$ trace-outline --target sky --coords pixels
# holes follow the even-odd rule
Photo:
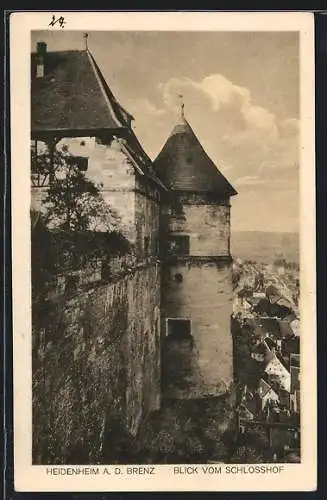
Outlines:
[[[116,98],[134,117],[133,128],[145,150],[152,159],[156,157],[178,119],[181,93],[185,107],[185,116],[208,154],[239,193],[232,200],[231,218],[232,230],[281,231],[298,231],[299,225],[299,57],[298,33],[294,32],[92,32],[88,33],[88,46]],[[84,49],[85,43],[82,32],[76,31],[32,32],[32,52],[36,47],[36,41],[46,41],[49,51]]]

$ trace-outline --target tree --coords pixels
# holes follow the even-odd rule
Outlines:
[[[32,150],[32,175],[41,175],[43,179],[49,176],[50,180],[46,198],[41,211],[31,211],[32,239],[32,291],[34,300],[52,290],[57,281],[57,277],[65,271],[80,270],[85,264],[99,268],[100,262],[105,271],[109,261],[113,255],[124,255],[130,252],[130,244],[120,232],[118,227],[119,221],[118,215],[104,199],[101,193],[101,187],[85,177],[85,162],[69,153],[68,146],[58,149],[44,149],[41,154]]]
[[[68,231],[94,231],[111,232],[117,228],[119,220],[118,215],[104,199],[101,193],[102,184],[97,184],[87,178],[79,163],[78,159],[69,153],[68,146],[64,146],[60,149],[55,149],[52,153],[47,149],[41,154],[32,153],[33,172],[43,170],[50,176],[50,183],[44,204],[46,211],[45,216],[48,227],[55,230]]]

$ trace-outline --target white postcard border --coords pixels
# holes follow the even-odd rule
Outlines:
[[[251,491],[311,491],[316,489],[317,470],[316,321],[315,204],[314,88],[314,33],[313,14],[294,12],[245,13],[145,12],[78,13],[66,12],[42,12],[38,13],[13,13],[10,18],[11,147],[12,193],[12,245],[14,408],[14,462],[15,490],[20,491]],[[269,464],[281,469],[277,472],[250,472],[248,468],[264,466],[244,464],[243,472],[234,473],[225,471],[228,464],[216,464],[217,472],[212,474],[204,473],[201,465],[195,465],[199,472],[189,474],[174,473],[174,465],[155,465],[153,474],[127,474],[127,466],[117,466],[125,473],[115,474],[114,466],[107,467],[111,474],[105,472],[105,466],[93,466],[99,469],[99,473],[85,472],[86,466],[76,466],[73,474],[66,471],[75,466],[59,467],[67,473],[54,473],[46,470],[56,466],[31,466],[32,434],[31,414],[32,386],[31,363],[30,256],[30,176],[29,172],[30,148],[30,44],[31,30],[47,30],[53,14],[65,17],[65,30],[124,30],[229,31],[300,31],[301,112],[300,229],[301,269],[301,406],[302,464]],[[60,26],[52,29],[60,30]]]

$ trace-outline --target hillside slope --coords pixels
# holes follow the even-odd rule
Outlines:
[[[259,262],[271,262],[277,258],[283,258],[287,261],[292,262],[299,262],[299,237],[298,233],[261,232],[261,231],[237,231],[232,232],[231,241],[231,249],[233,257],[238,257],[242,259],[253,260]]]

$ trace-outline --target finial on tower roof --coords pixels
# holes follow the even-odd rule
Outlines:
[[[85,45],[85,49],[88,50],[88,45],[87,41],[88,37],[88,33],[84,33],[83,37],[84,39]]]
[[[180,94],[179,96],[181,109],[181,119],[184,120],[184,107],[185,107],[183,99],[183,95]]]

